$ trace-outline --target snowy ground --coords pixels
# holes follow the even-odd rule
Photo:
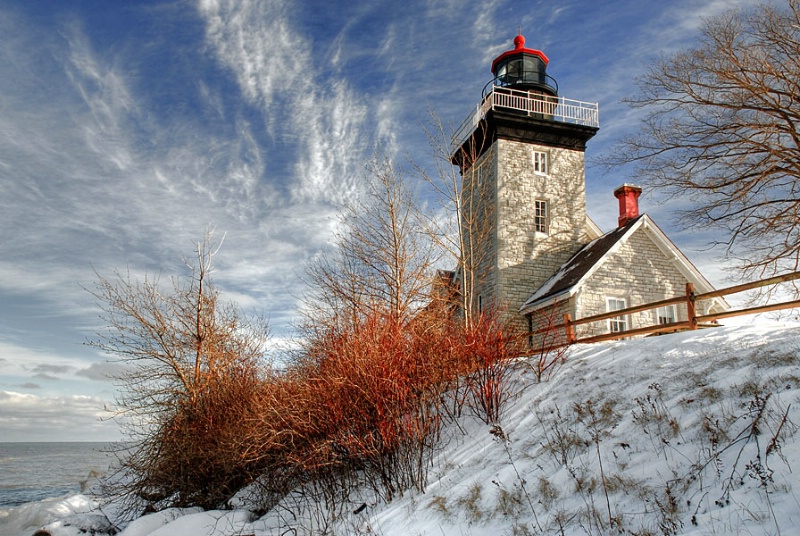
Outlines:
[[[436,535],[440,536],[554,534],[796,534],[800,525],[800,443],[796,432],[800,417],[800,325],[748,320],[740,325],[637,340],[572,347],[567,362],[545,383],[537,384],[523,371],[518,377],[519,394],[510,404],[498,428],[493,430],[476,420],[462,422],[463,431],[454,429],[431,471],[426,493],[408,493],[386,505],[367,494],[352,499],[351,513],[334,519],[320,508],[288,503],[259,519],[246,510],[208,512],[171,510],[139,518],[122,530],[124,536],[194,536],[308,534]],[[95,501],[82,495],[61,500],[23,505],[0,518],[0,535],[29,536],[44,525],[52,536],[113,533]]]

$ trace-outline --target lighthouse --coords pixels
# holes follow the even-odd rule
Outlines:
[[[458,167],[462,177],[461,220],[463,255],[460,277],[462,292],[470,296],[469,303],[474,312],[491,310],[506,312],[524,328],[524,317],[513,318],[525,301],[588,241],[598,236],[600,232],[586,216],[584,160],[586,144],[599,129],[597,104],[567,99],[559,96],[557,81],[547,72],[550,61],[542,51],[525,47],[525,36],[517,35],[513,41],[514,47],[496,57],[491,64],[492,77],[483,88],[477,105],[454,135],[451,146],[451,162]]]

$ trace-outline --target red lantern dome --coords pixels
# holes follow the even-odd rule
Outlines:
[[[492,62],[491,69],[494,78],[484,90],[484,95],[491,86],[511,87],[522,90],[532,90],[553,96],[557,96],[557,83],[553,78],[547,75],[546,70],[549,60],[542,51],[533,49],[525,48],[525,37],[520,34],[514,38],[515,48],[501,54]]]

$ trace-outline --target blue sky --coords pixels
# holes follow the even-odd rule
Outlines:
[[[429,0],[346,2],[312,0],[82,1],[7,0],[0,5],[0,225],[4,230],[0,260],[0,440],[101,440],[118,438],[115,424],[98,420],[114,392],[104,375],[113,365],[83,343],[99,328],[98,308],[88,291],[98,274],[127,269],[133,276],[186,274],[182,261],[209,226],[225,237],[213,277],[228,299],[268,315],[277,342],[291,337],[303,263],[332,240],[337,204],[359,194],[365,161],[377,149],[425,165],[432,161],[422,126],[432,110],[447,123],[458,124],[478,101],[493,58],[510,47],[519,27],[530,46],[544,51],[563,97],[599,103],[601,128],[588,147],[587,192],[589,214],[605,231],[614,227],[618,210],[611,191],[622,182],[638,182],[624,171],[604,176],[591,160],[607,153],[618,137],[637,128],[638,114],[620,103],[650,60],[693,43],[702,20],[735,4],[754,4],[729,0],[613,1]],[[697,237],[681,232],[670,219],[670,204],[645,191],[640,204],[717,286],[721,283],[719,265]]]

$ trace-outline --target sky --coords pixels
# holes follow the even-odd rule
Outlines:
[[[604,231],[616,226],[617,208],[612,189],[637,179],[623,169],[607,175],[596,163],[621,136],[634,132],[642,116],[619,101],[635,91],[635,80],[657,56],[695,43],[702,20],[735,5],[754,5],[754,1],[700,0],[639,1],[425,0],[349,2],[311,0],[85,1],[4,0],[0,5],[0,228],[5,229],[0,257],[0,441],[118,440],[119,429],[104,410],[115,398],[108,376],[118,365],[86,344],[102,326],[97,303],[89,291],[98,278],[120,270],[137,279],[188,274],[184,262],[208,228],[223,240],[212,277],[226,298],[269,319],[276,346],[293,338],[303,266],[334,239],[338,206],[359,195],[366,175],[365,163],[378,150],[404,162],[410,159],[426,168],[434,162],[424,129],[433,112],[447,124],[458,125],[478,102],[493,58],[511,47],[518,30],[527,38],[526,47],[542,50],[549,58],[548,74],[557,80],[562,97],[599,103],[601,128],[587,148],[587,211]],[[700,238],[684,232],[670,216],[670,203],[645,190],[639,203],[716,286],[723,284],[724,266]]]

